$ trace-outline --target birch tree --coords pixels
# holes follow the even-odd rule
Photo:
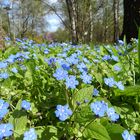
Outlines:
[[[66,0],[66,3],[68,12],[69,18],[71,29],[72,42],[73,44],[77,44],[78,40],[78,36],[77,25],[77,19],[78,17],[77,12],[78,12],[76,0]]]
[[[117,41],[119,38],[119,0],[114,0],[113,2],[114,16],[114,41]]]

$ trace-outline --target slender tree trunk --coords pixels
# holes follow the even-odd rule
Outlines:
[[[104,1],[103,6],[104,7],[103,10],[104,14],[103,19],[103,24],[104,28],[103,32],[103,36],[100,41],[101,41],[107,42],[107,30],[108,20],[107,22],[108,18],[107,20],[108,12],[108,8],[105,6],[108,4],[108,0],[106,1]]]
[[[77,43],[78,42],[78,38],[77,27],[78,26],[77,23],[77,19],[76,6],[76,1],[74,0],[72,0],[72,16],[73,14],[72,18],[72,22],[73,36],[73,43]]]
[[[2,18],[0,14],[0,49],[3,49],[4,44],[3,39],[3,35],[2,22]]]
[[[76,20],[77,20],[76,5],[76,1],[74,0],[66,0],[67,7],[70,21],[71,27],[72,42],[73,44],[77,44],[78,43],[77,28],[77,24]]]
[[[90,43],[93,39],[93,18],[92,5],[90,1],[89,13],[90,11]]]
[[[131,38],[138,38],[138,27],[140,27],[140,11],[139,13],[140,9],[140,0],[124,0],[124,16],[123,27],[123,31],[120,38],[123,39],[124,36],[126,36],[126,39],[128,43],[131,41]]]
[[[119,38],[119,0],[114,0],[113,4],[114,14],[114,42],[116,42]]]
[[[13,36],[11,30],[11,23],[9,15],[9,10],[6,10],[6,13],[8,25],[8,32],[11,39],[13,40]]]

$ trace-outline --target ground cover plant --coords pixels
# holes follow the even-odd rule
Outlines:
[[[17,38],[15,44],[12,43],[9,38],[6,37],[5,44],[7,46],[6,50],[0,52],[0,132],[0,139],[21,140],[85,140],[89,139],[102,140],[136,140],[140,134],[140,88],[139,84],[140,80],[140,76],[138,40],[133,40],[132,44],[127,45],[126,43],[120,40],[119,44],[113,45],[72,45],[68,43],[37,44],[31,40],[25,39],[21,40]]]

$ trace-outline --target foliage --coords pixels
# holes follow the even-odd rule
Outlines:
[[[74,45],[63,43],[41,44],[37,44],[31,40],[25,39],[23,40],[17,39],[14,45],[6,49],[4,53],[0,51],[0,94],[1,98],[0,107],[0,117],[1,121],[0,128],[5,131],[0,131],[0,138],[5,138],[21,140],[24,139],[54,140],[63,139],[75,139],[82,140],[86,139],[107,140],[121,140],[127,137],[133,137],[134,133],[137,137],[140,133],[140,111],[139,80],[139,64],[137,52],[137,39],[130,45],[119,44],[114,46],[110,45],[91,46],[85,45]],[[5,42],[6,45],[12,43],[8,38]]]

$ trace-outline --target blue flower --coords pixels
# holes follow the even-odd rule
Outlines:
[[[13,128],[12,124],[8,123],[6,124],[0,124],[0,140],[4,139],[3,138],[11,136],[13,134],[12,130],[13,132]]]
[[[83,57],[83,61],[86,63],[90,63],[90,62],[87,58]]]
[[[88,99],[84,99],[84,103],[88,103],[90,101]]]
[[[6,73],[0,73],[0,79],[7,79],[9,76],[9,74],[5,72]]]
[[[100,61],[98,59],[94,59],[93,62],[98,63]]]
[[[112,107],[107,109],[107,113],[108,117],[112,120],[110,121],[117,121],[119,119],[119,115],[116,113],[115,112],[114,108]]]
[[[110,77],[112,78],[104,78],[104,80],[105,84],[109,86],[109,87],[113,87],[116,83],[114,80],[114,78]]]
[[[30,130],[25,132],[24,135],[24,136],[23,140],[37,140],[37,136],[34,128],[30,128]]]
[[[47,62],[48,62],[48,65],[54,64],[56,62],[56,58],[52,58],[54,57],[50,58],[49,58]]]
[[[59,105],[57,105],[55,113],[57,118],[58,116],[59,120],[64,121],[70,116],[72,115],[72,113],[71,109],[69,109],[68,105],[63,105],[65,106]]]
[[[50,51],[46,48],[44,51],[44,54],[48,54],[49,52]]]
[[[8,41],[12,40],[8,37],[3,38],[7,41]]]
[[[80,50],[76,50],[76,52],[78,56],[82,55],[82,52]]]
[[[59,69],[56,69],[56,72],[52,75],[58,80],[63,80],[67,78],[68,76],[68,72],[61,68],[57,68]]]
[[[106,104],[104,101],[97,101],[93,103],[91,103],[90,107],[91,109],[95,114],[96,115],[100,117],[106,116],[105,115],[106,112],[108,108],[107,102]]]
[[[23,100],[21,104],[21,107],[26,110],[31,110],[31,107],[30,102],[29,102],[25,100]]]
[[[16,37],[16,41],[22,43],[23,41],[21,39],[17,38]]]
[[[67,64],[65,63],[61,65],[64,70],[70,70],[70,66]]]
[[[112,54],[112,59],[117,62],[119,61],[118,57],[113,55]]]
[[[10,70],[14,73],[18,73],[18,71],[15,67]]]
[[[26,70],[27,69],[26,66],[22,65],[19,67],[23,70]]]
[[[81,76],[80,76],[84,83],[89,84],[92,82],[92,77],[85,72],[84,73],[83,72]]]
[[[5,68],[7,67],[7,63],[5,62],[0,62],[0,69]]]
[[[122,134],[123,139],[126,140],[135,140],[135,136],[130,134],[129,134],[128,130],[124,130],[124,132]]]
[[[124,86],[120,80],[119,82],[117,82],[115,83],[117,87],[121,90],[124,90]]]
[[[71,56],[66,58],[66,61],[70,64],[78,64],[79,60],[76,56],[75,58],[75,55],[73,55]]]
[[[103,60],[110,60],[111,59],[110,55],[104,55],[102,59]]]
[[[95,87],[93,91],[93,96],[98,96],[99,92],[99,89],[98,91]]]
[[[67,87],[68,88],[75,89],[76,87],[79,83],[76,79],[76,77],[71,75],[70,76],[66,78],[66,82],[65,83]]]
[[[6,63],[7,62],[11,64],[15,62],[16,56],[12,54],[7,58],[9,59],[6,59]]]
[[[85,64],[83,62],[79,64],[78,63],[77,68],[78,68],[80,72],[87,72],[87,68]]]
[[[114,68],[115,71],[120,71],[121,69],[119,66],[115,65]]]
[[[114,46],[116,50],[119,50],[119,46],[116,45]]]
[[[118,40],[119,45],[123,46],[124,44],[125,43],[121,40]]]
[[[63,57],[67,57],[67,53],[65,52],[61,53],[60,53],[56,56]]]
[[[9,110],[8,111],[9,104],[8,103],[1,99],[0,100],[0,120],[7,114]]]

